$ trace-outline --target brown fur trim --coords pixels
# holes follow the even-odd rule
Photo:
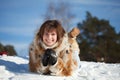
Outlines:
[[[80,30],[76,27],[72,29],[68,34],[69,37],[72,38],[76,37],[78,34],[79,36]]]

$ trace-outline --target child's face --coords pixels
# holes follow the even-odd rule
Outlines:
[[[57,40],[57,35],[56,30],[52,30],[48,32],[48,31],[45,30],[45,31],[43,35],[43,41],[47,46],[51,46],[55,44]]]

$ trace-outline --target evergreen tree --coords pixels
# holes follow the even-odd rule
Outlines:
[[[0,52],[4,51],[4,47],[0,42]]]
[[[7,45],[6,44],[5,49],[8,53],[9,56],[13,56],[17,55],[17,54],[13,46],[9,45]]]
[[[86,15],[86,21],[85,19],[82,23],[78,23],[78,27],[81,31],[81,33],[78,37],[78,40],[77,38],[81,51],[80,58],[81,56],[83,60],[88,60],[89,57],[89,61],[96,61],[113,62],[120,62],[120,49],[119,51],[120,43],[120,34],[117,34],[114,29],[110,24],[108,20],[101,19],[101,20],[96,17],[93,17],[88,11]],[[92,55],[90,56],[87,55]]]
[[[8,45],[4,46],[1,42],[0,44],[0,52],[5,52],[3,51],[7,52],[7,55],[12,56],[17,55],[17,54],[13,46],[12,45]]]

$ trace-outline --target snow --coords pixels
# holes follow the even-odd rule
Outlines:
[[[26,58],[24,58],[16,56],[0,56],[0,80],[120,80],[120,64],[111,64],[91,62],[81,61],[81,66],[79,70],[71,76],[69,77],[52,76],[48,75],[42,75],[35,73],[33,73],[29,72],[28,64],[29,60]]]

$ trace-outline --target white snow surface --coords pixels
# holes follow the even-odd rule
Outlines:
[[[120,80],[120,64],[113,64],[103,63],[97,62],[99,63],[93,62],[91,62],[81,61],[81,66],[79,70],[71,76],[67,77],[54,76],[48,75],[42,75],[35,73],[31,73],[29,70],[28,64],[29,60],[26,58],[24,58],[16,56],[0,56],[0,80]]]

